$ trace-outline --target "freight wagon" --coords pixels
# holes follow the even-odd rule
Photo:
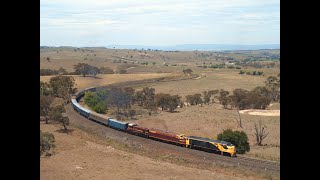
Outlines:
[[[177,134],[172,132],[164,131],[157,129],[152,128],[150,129],[149,130],[149,137],[156,139],[158,139],[164,141],[173,143],[186,146],[186,139],[184,135],[182,134]]]
[[[131,134],[142,136],[144,137],[148,137],[149,131],[149,130],[150,129],[139,126],[136,124],[129,123],[127,128],[127,132]]]
[[[235,146],[232,144],[228,142],[216,140],[194,136],[187,136],[186,141],[186,147],[194,148],[203,150],[211,152],[216,151],[214,152],[219,152],[223,155],[225,153],[229,154],[231,156],[236,156]]]
[[[108,126],[108,121],[109,117],[105,116],[106,115],[99,114],[93,111],[92,110],[89,114],[89,119],[93,120],[101,124]]]
[[[108,121],[108,126],[114,128],[114,129],[118,129],[123,131],[127,131],[126,130],[128,126],[128,123],[118,121],[114,119],[109,118]]]

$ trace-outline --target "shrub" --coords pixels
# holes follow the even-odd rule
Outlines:
[[[237,153],[239,154],[243,154],[250,151],[250,148],[247,135],[244,131],[233,131],[230,129],[226,129],[228,130],[224,130],[222,133],[218,134],[217,139],[220,140],[229,142],[235,145]]]
[[[94,106],[92,108],[95,112],[100,113],[105,113],[106,109],[107,111],[107,107],[106,103],[105,103],[101,101],[99,102]]]
[[[44,133],[40,131],[40,156],[44,154],[44,152],[46,156],[50,155],[49,151],[51,151],[49,150],[55,147],[55,139],[53,134],[52,133],[44,132]]]

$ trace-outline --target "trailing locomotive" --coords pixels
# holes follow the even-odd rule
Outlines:
[[[226,154],[232,157],[236,157],[236,150],[234,145],[228,142],[210,139],[201,137],[193,136],[186,136],[183,134],[178,134],[171,132],[161,130],[152,128],[148,128],[142,127],[136,124],[123,122],[117,120],[98,113],[92,111],[81,106],[78,102],[81,97],[84,96],[85,92],[90,91],[96,91],[96,87],[90,87],[78,92],[74,94],[71,100],[71,103],[74,109],[78,112],[83,116],[89,119],[101,124],[109,127],[115,129],[126,132],[131,134],[162,141],[169,143],[171,143],[189,148],[193,148],[210,152],[219,152],[223,155]]]

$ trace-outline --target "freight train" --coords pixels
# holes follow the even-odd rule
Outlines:
[[[71,103],[74,109],[83,116],[90,120],[94,121],[102,125],[118,130],[135,135],[164,142],[174,144],[185,147],[195,149],[201,150],[209,152],[214,152],[221,153],[221,155],[228,155],[232,157],[236,157],[236,149],[234,145],[228,142],[206,138],[194,136],[187,136],[183,134],[178,134],[171,132],[160,130],[158,129],[142,127],[136,124],[132,123],[122,122],[115,119],[95,112],[85,108],[81,106],[78,102],[81,97],[84,96],[85,92],[90,91],[96,91],[96,87],[90,87],[78,92],[74,94],[71,100]]]

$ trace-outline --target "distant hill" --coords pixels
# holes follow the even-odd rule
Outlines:
[[[182,45],[168,46],[157,46],[137,45],[110,45],[105,47],[99,46],[101,47],[80,47],[83,48],[88,48],[86,49],[95,48],[105,48],[114,49],[112,48],[119,49],[146,49],[144,50],[151,49],[155,50],[154,49],[166,51],[192,51],[196,50],[203,51],[215,51],[236,50],[250,50],[271,49],[280,49],[280,44],[267,44],[251,45],[231,44],[180,44]],[[59,46],[59,48],[73,48],[75,47],[67,46]],[[50,46],[40,46],[40,50],[42,48],[50,48]]]
[[[267,44],[251,45],[231,44],[180,44],[182,45],[168,46],[153,46],[133,45],[113,45],[107,46],[107,48],[126,49],[151,49],[166,50],[170,50],[177,51],[175,50],[182,51],[191,51],[195,50],[204,51],[214,50],[218,51],[225,50],[248,50],[269,49],[280,49],[280,44]]]

